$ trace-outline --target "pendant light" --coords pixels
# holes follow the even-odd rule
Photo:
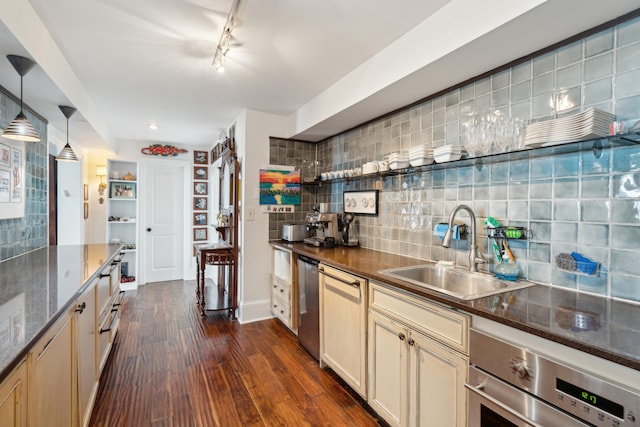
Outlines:
[[[23,77],[32,69],[35,64],[31,59],[15,55],[9,55],[6,57],[20,76],[20,112],[12,122],[8,126],[3,133],[2,136],[9,139],[31,142],[39,142],[40,138],[35,130],[24,114],[23,111]]]
[[[66,144],[63,149],[56,158],[56,161],[64,161],[75,162],[79,161],[76,155],[72,149],[69,143],[69,119],[76,111],[75,107],[65,106],[59,106],[59,108],[66,118]]]

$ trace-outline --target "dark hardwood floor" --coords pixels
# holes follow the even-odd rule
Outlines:
[[[194,282],[172,281],[145,285],[125,296],[120,329],[101,379],[90,426],[266,426],[374,426],[379,424],[330,370],[322,370],[313,358],[299,345],[295,336],[278,321],[274,319],[247,324],[229,320],[225,314],[212,312],[202,319],[197,311]]]

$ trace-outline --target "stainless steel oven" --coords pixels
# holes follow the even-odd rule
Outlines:
[[[467,386],[469,399],[469,427],[568,427],[579,426],[640,427],[640,391],[610,382],[596,375],[547,357],[524,346],[520,346],[472,329],[470,337],[470,368]]]

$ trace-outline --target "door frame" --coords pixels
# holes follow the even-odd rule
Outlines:
[[[192,256],[189,250],[191,239],[191,226],[190,222],[192,185],[191,174],[192,165],[189,160],[171,159],[162,159],[145,157],[140,159],[140,182],[146,182],[143,180],[148,179],[148,167],[152,165],[167,165],[169,164],[183,168],[183,196],[182,200],[183,210],[183,223],[182,230],[183,234],[182,263],[182,274],[184,280],[188,279],[189,271],[193,270],[193,279],[195,279],[195,268],[190,269],[191,260]],[[141,243],[139,251],[144,251],[146,227],[145,221],[148,203],[148,195],[143,191],[139,191],[138,196],[140,220],[138,242]],[[139,253],[139,261],[140,265],[139,274],[139,282],[142,286],[147,283],[145,275],[147,268],[145,264],[145,257]]]

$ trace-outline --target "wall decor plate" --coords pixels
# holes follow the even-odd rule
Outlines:
[[[187,153],[189,150],[179,148],[172,145],[154,144],[147,147],[141,149],[141,153],[145,155],[152,155],[166,157],[174,157],[182,153]]]
[[[378,190],[368,190],[366,191],[347,191],[343,192],[343,209],[345,213],[350,213],[366,215],[378,215]]]

